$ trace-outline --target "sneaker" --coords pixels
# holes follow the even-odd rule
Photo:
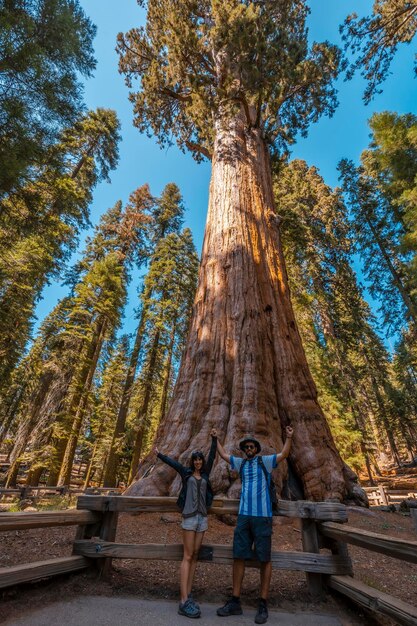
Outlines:
[[[259,598],[258,609],[254,620],[256,624],[263,624],[267,622],[268,618],[268,616],[267,601],[261,598],[260,600]]]
[[[221,616],[242,615],[243,611],[241,605],[240,600],[235,600],[231,597],[222,608],[217,609],[217,616]]]
[[[201,616],[201,612],[199,608],[197,608],[193,601],[188,598],[184,603],[179,603],[178,614],[191,618],[198,618]]]
[[[188,596],[188,600],[190,600],[195,606],[198,610],[200,610],[200,606],[195,600],[191,592],[190,594],[189,592]]]

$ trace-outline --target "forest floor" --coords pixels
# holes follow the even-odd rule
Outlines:
[[[138,596],[145,598],[178,599],[178,562],[126,560],[113,561],[113,570],[108,581],[99,580],[93,571],[9,589],[1,592],[0,622],[17,616],[26,611],[60,599],[69,599],[77,595]],[[351,608],[343,599],[329,596],[325,602],[314,604],[310,602],[304,573],[274,570],[271,587],[270,606],[292,612],[312,611],[337,615],[344,625],[377,624],[391,625],[390,620],[374,621],[356,608]],[[358,548],[350,545],[355,576],[367,584],[417,606],[417,566]],[[8,566],[56,557],[70,555],[75,532],[73,527],[6,532],[0,534],[0,567]],[[116,541],[130,543],[179,543],[181,539],[180,514],[143,513],[139,514],[120,514]],[[399,512],[391,513],[374,510],[359,510],[352,507],[349,511],[349,524],[367,530],[415,541],[417,537],[410,517]],[[201,602],[218,602],[220,606],[231,591],[231,570],[229,566],[200,563],[197,569],[195,584],[195,597]],[[299,520],[274,518],[273,550],[301,550],[301,534]],[[234,528],[211,515],[204,543],[232,544]],[[241,596],[245,603],[254,607],[258,593],[259,572],[248,567]]]

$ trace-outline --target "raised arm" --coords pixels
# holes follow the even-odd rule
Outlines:
[[[230,456],[225,450],[222,445],[217,438],[217,433],[216,429],[212,429],[211,432],[211,436],[216,438],[217,442],[217,450],[222,459],[228,463],[232,462],[230,460]]]
[[[185,469],[180,463],[169,457],[161,453],[156,446],[155,446],[153,450],[156,456],[165,463],[182,475]]]
[[[286,440],[283,447],[282,451],[276,455],[276,459],[277,463],[278,463],[289,456],[290,451],[292,442],[293,432],[294,432],[292,427],[290,426],[286,426]]]
[[[217,448],[217,437],[211,433],[211,439],[212,437],[211,445],[206,465],[206,468],[207,474],[210,474],[215,459]]]

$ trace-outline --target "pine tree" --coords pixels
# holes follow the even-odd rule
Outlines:
[[[100,109],[88,114],[63,133],[60,143],[51,148],[51,163],[44,167],[37,178],[26,186],[21,194],[9,197],[3,201],[3,224],[0,263],[0,358],[0,389],[7,389],[11,372],[23,351],[31,331],[34,307],[48,279],[58,276],[68,255],[74,248],[80,228],[86,225],[93,189],[99,180],[108,177],[109,170],[114,168],[117,162],[118,121],[113,111]]]
[[[357,69],[361,69],[361,73],[368,82],[364,95],[364,99],[367,104],[376,94],[381,92],[380,86],[389,73],[390,65],[399,45],[403,43],[410,43],[414,38],[417,28],[417,3],[409,0],[374,0],[372,14],[359,19],[356,14],[352,14],[346,19],[342,29],[343,37],[346,43],[346,48],[351,50],[358,57],[348,70],[348,77],[352,76]]]
[[[7,485],[15,485],[20,465],[24,461],[31,465],[32,473],[37,469],[41,470],[48,465],[51,449],[49,445],[51,428],[60,412],[71,380],[75,360],[82,343],[82,338],[66,333],[65,329],[71,304],[70,299],[64,298],[47,317],[39,329],[39,333],[30,351],[13,374],[10,396],[6,397],[6,406],[13,406],[13,413],[7,416],[3,424],[3,434],[14,442],[10,454],[11,465],[7,478]]]
[[[358,470],[365,462],[372,481],[371,464],[378,473],[378,460],[389,446],[394,457],[398,456],[395,442],[392,436],[394,422],[398,423],[398,413],[395,406],[390,404],[389,357],[373,328],[375,323],[363,298],[351,267],[351,246],[346,208],[339,193],[332,190],[326,185],[315,168],[309,168],[304,162],[296,160],[281,168],[275,182],[276,201],[282,225],[283,241],[297,321],[322,404],[325,409],[337,443],[344,459]]]
[[[94,476],[98,477],[102,476],[107,460],[111,445],[113,431],[119,408],[122,391],[128,364],[128,338],[124,335],[109,352],[104,361],[103,369],[96,384],[96,401],[87,428],[83,428],[86,432],[84,438],[88,441],[91,451],[84,483],[86,488]]]
[[[352,162],[344,160],[339,164],[343,186],[351,212],[352,232],[359,252],[364,262],[364,273],[368,280],[370,293],[381,302],[380,310],[389,332],[403,328],[407,317],[414,325],[417,321],[417,302],[414,290],[414,267],[416,263],[415,224],[413,217],[415,203],[413,202],[416,155],[413,145],[416,124],[414,116],[398,116],[388,113],[374,115],[369,123],[373,132],[370,147],[361,154],[361,167],[356,168]]]
[[[92,43],[96,30],[85,14],[77,0],[6,0],[0,8],[0,161],[2,165],[0,172],[0,196],[18,188],[32,173],[32,169],[45,162],[45,152],[62,128],[74,122],[83,107],[80,76],[89,77],[95,66]]]
[[[61,440],[57,456],[57,463],[61,466],[57,484],[69,484],[73,460],[86,406],[104,341],[112,338],[119,324],[124,303],[129,275],[128,271],[133,262],[140,266],[145,262],[148,254],[144,232],[147,228],[148,218],[146,212],[149,201],[149,191],[146,184],[131,195],[125,212],[122,216],[120,202],[105,215],[97,229],[96,236],[88,243],[84,260],[78,266],[79,270],[86,270],[75,287],[72,316],[75,324],[83,329],[86,339],[84,352],[80,356],[79,365],[73,379],[64,420],[66,422],[65,435]]]
[[[117,481],[117,470],[131,398],[135,377],[143,342],[147,313],[146,303],[151,294],[152,289],[151,285],[146,285],[142,294],[139,320],[124,387],[117,419],[115,425],[112,444],[107,460],[104,477],[104,486],[115,486]],[[150,220],[148,231],[150,265],[152,265],[155,248],[160,240],[171,233],[178,232],[182,224],[184,208],[180,191],[174,183],[169,183],[164,189],[160,199],[152,198],[149,194],[148,203],[148,208]]]
[[[143,364],[138,380],[138,384],[140,399],[136,417],[138,427],[134,448],[129,479],[130,483],[136,475],[146,439],[150,439],[149,431],[154,435],[161,416],[160,412],[164,385],[164,368],[171,365],[175,343],[183,344],[185,333],[188,328],[191,309],[195,294],[198,264],[198,260],[189,229],[185,229],[182,234],[171,233],[162,238],[156,248],[145,282],[144,294],[149,295],[142,305],[147,314],[147,329],[143,352]],[[158,408],[152,421],[152,407],[156,402]],[[165,376],[170,376],[170,372],[165,370]]]

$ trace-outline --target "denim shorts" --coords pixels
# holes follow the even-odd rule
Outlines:
[[[205,532],[208,528],[208,517],[198,513],[190,517],[183,517],[182,526],[183,529],[186,530],[198,532]]]
[[[234,532],[233,549],[233,558],[238,559],[250,559],[254,558],[262,562],[270,562],[271,556],[272,517],[256,517],[252,516],[238,515],[236,528]]]

